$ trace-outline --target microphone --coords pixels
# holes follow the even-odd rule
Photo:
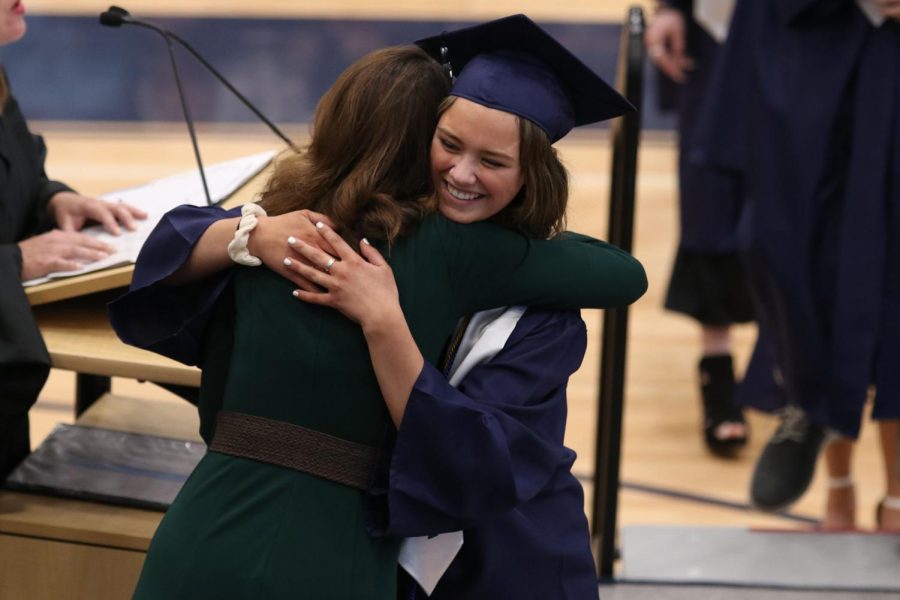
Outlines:
[[[100,23],[105,26],[116,27],[120,26],[126,22],[126,18],[130,20],[130,15],[126,10],[116,6],[111,6],[108,10],[100,14]]]
[[[180,100],[194,150],[196,160],[198,164],[208,204],[212,204],[208,189],[202,164],[193,124],[182,87],[172,45],[173,40],[185,49],[273,132],[295,151],[299,151],[297,147],[278,127],[262,114],[260,110],[237,90],[232,84],[211,65],[188,43],[172,32],[161,28],[153,23],[132,17],[128,11],[116,6],[110,6],[108,10],[100,14],[99,19],[101,25],[112,27],[119,27],[123,25],[134,25],[148,28],[162,35],[166,42],[172,64]]]

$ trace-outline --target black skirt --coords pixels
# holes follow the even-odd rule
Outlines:
[[[685,314],[693,318],[703,325],[718,326],[749,322],[755,319],[754,305],[745,267],[737,253],[712,254],[692,251],[679,247],[673,268],[665,302],[666,309]]]

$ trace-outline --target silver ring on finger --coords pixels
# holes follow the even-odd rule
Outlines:
[[[323,268],[325,272],[330,274],[332,268],[336,261],[337,260],[333,257],[332,256],[324,266]]]

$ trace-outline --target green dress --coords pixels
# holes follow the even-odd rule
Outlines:
[[[209,452],[197,467],[166,514],[150,546],[135,599],[395,599],[399,540],[369,537],[365,524],[365,493],[315,476],[250,460]],[[218,408],[294,423],[352,441],[379,447],[392,424],[385,408],[360,327],[333,310],[297,301],[291,294],[294,285],[265,268],[240,268],[234,273],[234,327],[213,329],[210,340],[216,348],[228,348],[233,336],[233,350],[204,365],[201,417],[207,431]],[[640,296],[647,285],[642,267],[630,255],[599,241],[574,234],[557,241],[536,241],[486,223],[458,225],[436,215],[426,218],[413,233],[384,252],[394,270],[404,314],[425,359],[434,364],[459,317],[482,309],[512,304],[546,305],[561,308],[624,306]]]

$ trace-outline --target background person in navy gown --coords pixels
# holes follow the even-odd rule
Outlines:
[[[678,108],[680,239],[665,303],[666,308],[693,318],[701,327],[702,354],[699,366],[703,412],[703,433],[706,444],[713,453],[727,455],[746,444],[748,432],[736,395],[730,336],[731,324],[753,321],[754,313],[749,284],[737,247],[737,230],[742,208],[737,179],[722,172],[700,165],[692,160],[697,143],[696,126],[730,15],[717,15],[722,21],[704,26],[695,17],[693,0],[663,0],[647,26],[645,41],[650,58],[669,81],[660,80],[662,105],[673,95]]]
[[[142,212],[125,205],[109,203],[77,194],[64,184],[49,179],[44,172],[45,147],[42,138],[30,132],[18,104],[12,95],[4,72],[0,68],[0,482],[30,451],[28,411],[35,401],[49,373],[50,360],[21,284],[25,280],[43,276],[53,271],[69,270],[107,256],[113,250],[110,246],[77,231],[89,222],[101,222],[112,234],[120,233],[120,223],[128,229],[134,229],[134,219],[145,217]],[[10,44],[22,38],[26,31],[23,5],[17,0],[0,0],[0,45]]]
[[[855,496],[850,470],[852,442],[857,437],[870,386],[875,389],[872,417],[879,422],[885,461],[886,498],[876,512],[883,528],[900,529],[900,481],[896,466],[897,423],[900,418],[900,257],[900,41],[900,4],[895,0],[744,0],[738,2],[709,107],[705,158],[737,173],[750,214],[744,244],[751,261],[751,275],[765,318],[774,325],[779,360],[789,401],[802,408],[806,424],[794,433],[828,429],[835,435],[825,452],[831,483],[823,526],[843,529],[855,526]],[[756,468],[750,495],[762,508],[781,509],[803,494],[812,476],[821,433],[806,444],[790,444],[791,435],[778,434],[769,442]]]

